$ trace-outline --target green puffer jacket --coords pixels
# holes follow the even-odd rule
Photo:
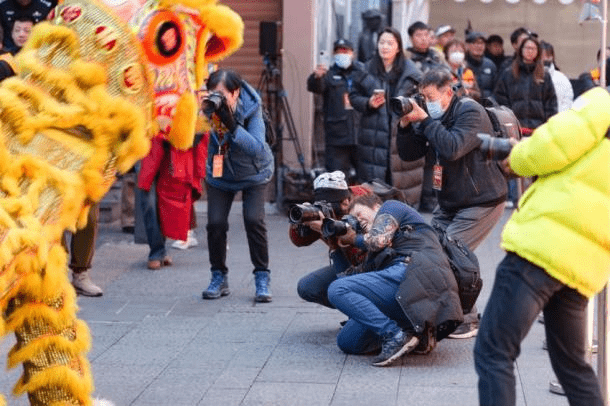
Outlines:
[[[515,146],[510,156],[510,166],[520,176],[539,176],[519,201],[519,207],[506,225],[502,235],[502,247],[543,268],[548,274],[587,297],[592,297],[604,287],[610,276],[610,140],[605,136],[610,125],[610,95],[605,89],[597,87],[587,92],[574,102],[572,109],[556,115],[535,131],[531,137]]]

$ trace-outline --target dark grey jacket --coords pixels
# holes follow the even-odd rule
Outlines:
[[[472,70],[474,74],[481,92],[481,98],[486,98],[492,96],[495,86],[497,78],[497,66],[488,58],[483,56],[481,60],[476,60],[467,54],[466,57],[467,66]]]
[[[458,98],[454,96],[447,110],[440,120],[434,120],[428,117],[419,124],[409,125],[405,128],[398,127],[397,145],[401,158],[408,161],[419,159],[425,155],[429,148],[433,149],[443,170],[442,177],[442,190],[438,192],[439,205],[445,210],[451,211],[473,206],[493,206],[506,200],[507,190],[506,180],[496,161],[489,160],[479,149],[481,140],[477,137],[477,133],[493,134],[493,127],[484,107],[468,97]]]
[[[417,91],[417,86],[421,79],[421,72],[407,59],[402,74],[393,86],[389,81],[386,75],[376,77],[372,64],[373,59],[365,65],[366,73],[361,75],[359,79],[354,81],[354,87],[349,96],[352,106],[361,113],[360,129],[358,137],[358,151],[359,159],[357,171],[360,182],[365,182],[379,179],[404,191],[410,204],[414,204],[419,201],[423,172],[423,160],[411,163],[401,162],[395,144],[395,129],[398,118],[388,110],[389,98],[400,95],[407,96]],[[377,109],[372,109],[368,103],[375,89],[384,89],[386,93],[386,103]]]

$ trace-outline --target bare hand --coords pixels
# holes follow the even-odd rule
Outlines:
[[[385,94],[383,93],[374,93],[370,98],[368,103],[370,107],[376,109],[378,108],[385,103]]]
[[[400,120],[400,126],[404,128],[410,123],[422,121],[428,117],[428,115],[425,110],[422,109],[418,104],[411,101],[411,105],[413,106],[413,110],[407,115],[403,115]]]
[[[314,72],[314,74],[316,78],[320,78],[325,75],[328,69],[325,64],[318,64],[315,69]]]
[[[353,246],[357,235],[356,231],[353,228],[349,227],[346,234],[338,238],[338,244],[340,247],[344,247]]]

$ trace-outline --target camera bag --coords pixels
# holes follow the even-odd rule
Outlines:
[[[446,233],[439,225],[433,227],[437,234],[440,242],[448,258],[452,270],[455,276],[458,286],[460,300],[464,314],[469,313],[474,305],[481,291],[483,283],[481,277],[478,259],[472,250],[469,249],[461,240],[450,237]]]
[[[493,98],[484,98],[481,102],[487,113],[493,126],[494,134],[489,134],[495,137],[504,138],[513,138],[519,140],[521,137],[521,130],[519,121],[512,110],[508,107],[499,105]]]

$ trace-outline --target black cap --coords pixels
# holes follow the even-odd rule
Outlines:
[[[338,40],[334,42],[333,50],[336,51],[338,47],[339,48],[344,48],[349,49],[353,51],[354,49],[352,44],[349,40],[343,39],[338,39]]]
[[[503,45],[503,41],[504,42],[502,37],[496,34],[493,34],[488,37],[486,42],[489,44],[492,43],[498,43],[502,45]]]
[[[466,37],[466,42],[468,43],[472,43],[476,41],[477,39],[481,39],[486,42],[486,38],[484,33],[476,31],[471,31],[473,32],[468,33]]]
[[[365,19],[382,18],[383,15],[382,14],[379,10],[375,9],[371,9],[367,10],[361,14],[362,18]]]

